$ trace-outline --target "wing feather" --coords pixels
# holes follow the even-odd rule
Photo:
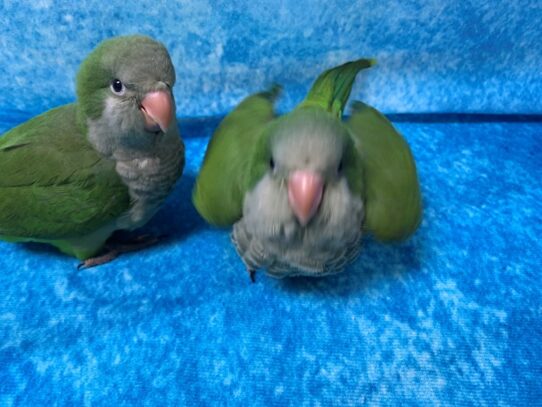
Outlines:
[[[422,202],[419,183],[414,158],[406,141],[385,117],[375,109],[361,102],[355,102],[353,113],[347,124],[355,140],[357,149],[362,161],[364,176],[364,191],[366,216],[364,226],[380,240],[393,240],[406,238],[416,230],[421,220],[422,210]]]
[[[198,176],[193,193],[193,201],[197,210],[208,222],[217,226],[230,226],[242,216],[242,208],[244,196],[254,175],[251,166],[255,150],[259,145],[265,128],[276,116],[274,110],[273,103],[280,89],[275,87],[269,91],[260,93],[250,96],[244,100],[229,114],[223,120],[213,135],[207,149],[202,167]]]
[[[116,173],[113,162],[98,155],[77,127],[75,105],[66,105],[43,114],[13,129],[0,138],[0,235],[9,237],[43,239],[57,239],[86,235],[119,216],[129,208],[130,202],[129,192]]]

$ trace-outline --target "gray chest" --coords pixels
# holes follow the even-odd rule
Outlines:
[[[324,197],[318,214],[306,228],[298,224],[288,204],[287,194],[280,190],[273,189],[272,184],[264,178],[253,190],[248,192],[245,198],[243,216],[233,227],[232,239],[239,254],[249,270],[266,269],[267,273],[278,278],[296,275],[320,276],[341,271],[359,253],[364,209],[362,200],[349,192],[346,180],[333,187],[329,186]]]
[[[105,107],[102,115],[96,119],[87,119],[89,142],[100,155],[115,162],[115,168],[123,183],[128,187],[131,200],[130,209],[117,221],[116,228],[121,229],[134,229],[146,223],[158,209],[160,205],[168,195],[181,175],[184,164],[184,147],[179,134],[176,119],[173,120],[167,133],[153,134],[145,131],[140,124],[141,119],[139,111],[132,103],[123,103],[113,97],[108,97],[105,102]]]
[[[181,174],[184,163],[184,148],[179,138],[175,138],[166,143],[158,144],[156,148],[141,155],[127,154],[116,152],[116,170],[122,180],[128,187],[132,202],[130,209],[120,221],[119,227],[127,229],[134,229],[146,223],[155,213],[161,204],[170,193]]]

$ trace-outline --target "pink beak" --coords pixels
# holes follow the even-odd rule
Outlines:
[[[173,116],[173,102],[170,93],[166,91],[154,91],[146,94],[141,103],[140,109],[143,115],[145,122],[145,130],[155,133],[160,130],[165,133],[170,126]]]
[[[301,225],[305,226],[316,213],[320,204],[322,197],[324,184],[321,176],[314,172],[303,170],[297,170],[291,174],[288,183],[288,193],[289,203],[294,213]]]

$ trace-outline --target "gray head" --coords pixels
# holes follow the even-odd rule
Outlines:
[[[282,123],[278,128],[271,141],[272,179],[287,183],[289,203],[291,208],[301,225],[305,226],[316,213],[320,204],[324,190],[324,184],[334,184],[341,176],[342,158],[344,147],[344,139],[340,137],[342,129],[336,127],[336,122],[329,120],[322,120],[322,116],[306,117],[302,115],[297,115]]]
[[[175,107],[172,91],[175,80],[174,68],[166,48],[158,42],[150,38],[142,36],[125,36],[104,41],[92,52],[81,65],[77,78],[78,113],[80,124],[89,127],[93,143],[113,149],[117,146],[130,146],[136,149],[152,145],[154,138],[174,127],[176,132]]]

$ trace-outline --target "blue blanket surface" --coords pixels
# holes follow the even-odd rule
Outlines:
[[[0,10],[0,133],[45,110],[74,100],[74,78],[80,62],[103,38],[143,32],[165,43],[177,71],[175,94],[187,156],[186,171],[170,198],[142,232],[166,236],[159,244],[100,267],[76,271],[77,261],[43,245],[0,243],[0,406],[160,406],[164,405],[321,406],[334,405],[517,406],[542,405],[542,70],[541,11],[540,0],[389,0],[298,0],[98,1],[37,0],[33,1],[3,1]],[[352,96],[389,113],[410,144],[418,165],[424,202],[424,220],[414,237],[400,244],[383,245],[366,236],[360,257],[342,274],[320,279],[298,278],[277,281],[261,273],[252,285],[226,231],[208,227],[197,214],[189,198],[209,138],[219,119],[243,98],[276,82],[285,87],[277,108],[285,112],[302,99],[315,77],[325,69],[363,56],[376,57],[379,65],[359,74]]]
[[[424,221],[416,234],[404,243],[386,246],[365,238],[361,257],[342,274],[321,279],[299,278],[278,281],[259,273],[252,285],[229,239],[229,231],[207,227],[189,202],[190,192],[210,134],[217,120],[181,121],[188,158],[185,174],[169,200],[144,231],[167,236],[161,244],[96,268],[76,271],[77,261],[44,246],[0,243],[0,405],[293,405],[439,405],[522,406],[539,404],[542,397],[542,305],[541,298],[542,168],[542,123],[486,122],[401,121],[396,124],[409,141],[418,164],[424,199]]]

